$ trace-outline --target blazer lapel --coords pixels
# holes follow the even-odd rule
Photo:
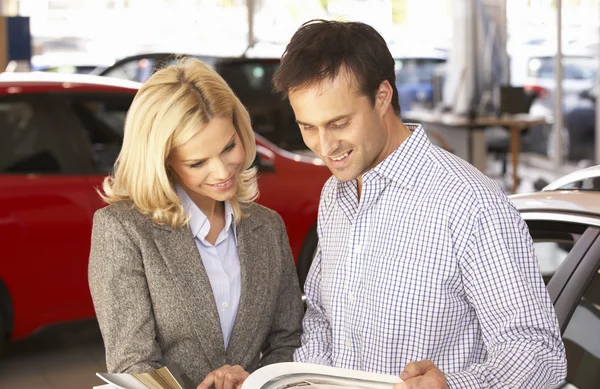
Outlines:
[[[162,226],[155,226],[154,231],[155,242],[175,282],[182,304],[190,318],[190,324],[195,331],[208,361],[214,370],[225,364],[225,358],[224,341],[217,309],[209,279],[193,237],[191,233],[187,227],[173,229]]]
[[[262,323],[262,316],[263,300],[270,285],[270,270],[268,264],[268,253],[261,250],[260,235],[259,231],[263,224],[255,218],[245,218],[237,226],[238,246],[238,251],[240,263],[241,279],[241,292],[239,306],[227,351],[228,363],[241,358],[251,344],[255,331]]]

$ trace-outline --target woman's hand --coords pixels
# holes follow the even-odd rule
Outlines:
[[[250,374],[244,370],[244,368],[238,365],[233,366],[225,365],[209,373],[206,377],[199,385],[196,389],[208,389],[212,387],[216,389],[239,389],[244,381]]]

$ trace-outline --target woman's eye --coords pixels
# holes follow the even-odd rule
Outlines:
[[[229,151],[233,150],[235,148],[236,144],[236,142],[231,143],[229,146],[226,147],[224,151],[228,152]]]

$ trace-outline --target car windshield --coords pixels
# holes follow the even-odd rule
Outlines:
[[[595,78],[597,63],[593,58],[587,57],[563,57],[563,75],[565,79],[582,80],[594,80]],[[529,60],[528,71],[528,75],[531,77],[546,79],[552,79],[555,77],[554,72],[554,57],[537,57]]]
[[[404,59],[395,59],[396,82],[404,84],[413,83],[431,83],[433,78],[434,72],[437,67],[445,62],[443,59],[427,58],[404,58]]]

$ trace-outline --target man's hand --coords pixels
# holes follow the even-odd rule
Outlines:
[[[430,361],[425,360],[423,361],[408,363],[399,377],[405,382],[399,383],[394,385],[394,389],[449,389],[447,382],[443,373]]]
[[[242,367],[238,365],[233,366],[225,365],[220,368],[208,374],[204,380],[199,385],[196,389],[208,389],[212,387],[216,389],[239,389],[245,380],[250,375]]]

